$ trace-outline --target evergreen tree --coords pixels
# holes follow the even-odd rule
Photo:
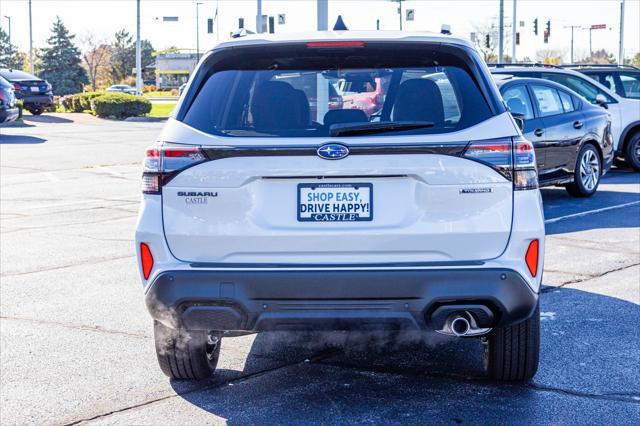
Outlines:
[[[49,47],[42,49],[41,60],[41,70],[39,75],[42,79],[46,79],[53,87],[53,91],[55,95],[64,95],[81,92],[83,85],[89,82],[85,70],[81,65],[82,60],[80,50],[72,43],[76,35],[71,35],[58,16],[52,28],[52,35],[46,40]]]
[[[131,75],[132,70],[135,66],[135,45],[132,37],[126,30],[122,29],[115,34],[115,38],[113,43],[111,46],[111,68],[112,80],[117,83],[121,82]]]
[[[22,70],[24,65],[24,59],[22,55],[18,52],[16,46],[10,43],[8,34],[0,27],[0,68],[9,68],[13,69]]]

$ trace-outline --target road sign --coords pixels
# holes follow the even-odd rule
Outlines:
[[[278,14],[278,24],[280,25],[284,25],[286,22],[286,14]]]
[[[407,9],[406,12],[406,21],[414,21],[414,15],[415,17],[414,10],[415,9]]]
[[[595,24],[591,25],[591,30],[604,29],[606,29],[606,24]]]

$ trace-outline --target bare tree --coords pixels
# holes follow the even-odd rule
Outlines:
[[[483,59],[488,63],[493,63],[498,62],[499,34],[499,27],[496,16],[481,23],[476,23],[472,26],[473,30],[472,40],[478,51],[483,55]],[[504,49],[506,51],[511,41],[511,32],[506,25],[504,31]],[[511,57],[505,54],[504,59],[505,62],[511,62]]]
[[[84,50],[83,59],[87,69],[91,86],[93,91],[96,91],[99,81],[104,77],[111,53],[110,51],[110,47],[104,39],[98,38],[94,33],[87,33],[80,38]]]

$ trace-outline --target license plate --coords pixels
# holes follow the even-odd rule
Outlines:
[[[39,87],[35,86],[31,86],[30,89],[31,92],[38,92],[40,91]]]
[[[337,222],[372,221],[373,217],[372,192],[372,183],[302,183],[298,184],[297,217],[298,221],[307,222]]]

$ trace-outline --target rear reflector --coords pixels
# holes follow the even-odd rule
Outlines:
[[[533,277],[537,276],[538,261],[539,249],[539,241],[536,239],[531,241],[528,247],[525,257],[525,261],[530,272]]]
[[[140,246],[141,263],[144,279],[146,280],[148,279],[153,268],[154,262],[150,249],[146,243],[141,243]]]
[[[318,42],[309,42],[305,44],[309,48],[360,48],[364,47],[364,41],[320,41]]]

